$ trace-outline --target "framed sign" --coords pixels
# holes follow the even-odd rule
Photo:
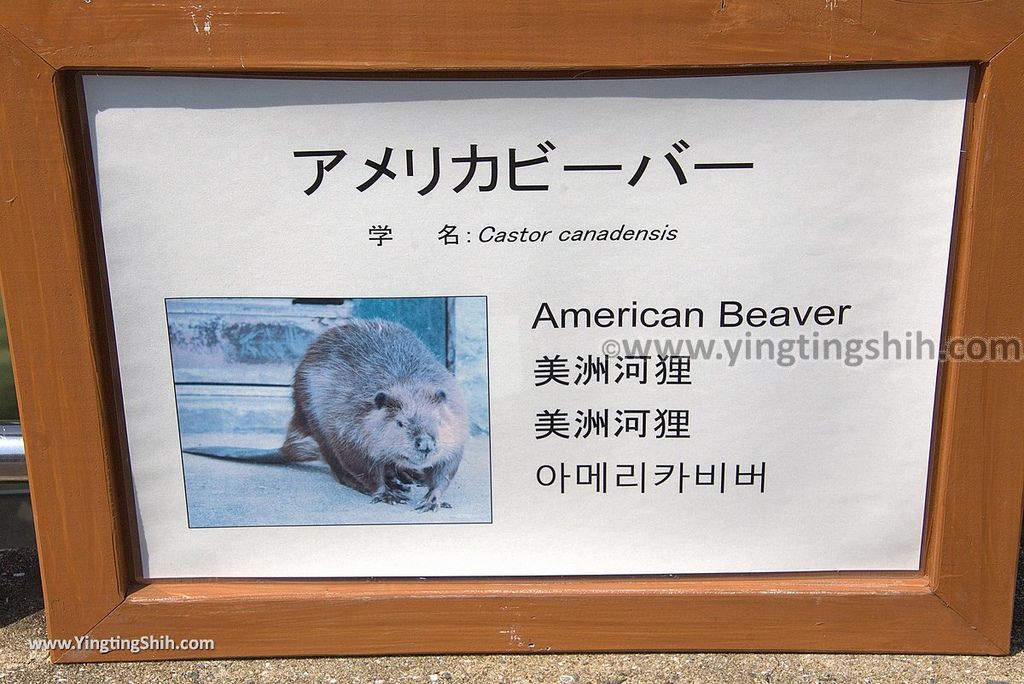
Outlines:
[[[424,13],[403,4],[253,6],[12,3],[0,11],[3,69],[0,268],[24,424],[50,635],[54,661],[329,654],[699,649],[1006,653],[1024,488],[1019,421],[1023,382],[1020,168],[1024,17],[1013,3],[896,3],[879,0],[758,6],[748,1],[485,8],[457,1]]]

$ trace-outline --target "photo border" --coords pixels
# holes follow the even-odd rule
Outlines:
[[[493,506],[493,453],[491,441],[490,353],[489,321],[487,317],[487,295],[348,296],[344,297],[294,297],[262,295],[258,296],[186,296],[164,297],[164,320],[168,328],[170,313],[167,308],[168,301],[223,300],[292,300],[294,304],[301,300],[304,304],[319,299],[344,301],[398,299],[443,299],[447,308],[453,307],[454,299],[481,299],[484,307],[484,329],[488,431],[487,435],[488,457],[488,505],[487,520],[433,521],[425,517],[420,522],[289,523],[284,524],[216,525],[194,526],[191,520],[191,511],[188,501],[188,490],[184,454],[194,452],[186,452],[182,438],[178,383],[172,381],[175,406],[175,428],[177,433],[182,473],[182,493],[186,511],[187,529],[192,530],[219,529],[264,529],[308,527],[410,526],[415,527],[430,525],[490,525],[494,523]],[[168,334],[168,360],[170,372],[173,378],[174,370],[172,345]],[[450,353],[452,342],[448,337],[450,331],[446,330],[446,353]],[[137,569],[142,567],[142,560],[137,555],[134,561]],[[335,482],[341,487],[350,488],[345,485]],[[141,572],[137,571],[136,576],[141,578]],[[138,511],[133,511],[137,521]]]
[[[231,581],[137,581],[131,558],[137,534],[129,512],[124,434],[93,182],[78,76],[85,71],[364,78],[520,78],[629,77],[930,64],[966,64],[974,67],[958,196],[946,336],[1020,336],[1024,280],[1024,195],[1018,174],[1024,163],[1024,20],[1018,0],[978,2],[787,2],[768,5],[752,0],[577,4],[568,0],[498,4],[447,0],[426,10],[408,3],[237,0],[229,5],[11,0],[0,6],[0,270],[25,438],[49,635],[53,638],[165,635],[217,639],[213,652],[51,650],[54,662],[291,655],[683,650],[1006,653],[1009,647],[1024,475],[1019,423],[1024,409],[1023,364],[944,364],[938,401],[922,570],[914,573],[811,573],[738,576]]]

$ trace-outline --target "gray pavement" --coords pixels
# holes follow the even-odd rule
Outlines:
[[[27,550],[0,551],[0,683],[89,683],[134,684],[175,682],[278,683],[439,684],[479,683],[510,684],[542,683],[549,684],[732,684],[821,683],[838,684],[922,683],[1024,684],[1024,586],[1019,565],[1015,608],[1013,650],[1009,657],[777,654],[625,654],[329,658],[263,660],[199,661],[54,666],[43,652],[28,650],[27,640],[46,636],[35,553]]]

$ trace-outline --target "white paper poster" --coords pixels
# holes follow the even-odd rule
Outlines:
[[[522,81],[367,81],[92,75],[84,78],[144,574],[148,577],[299,577],[581,575],[915,569],[919,566],[937,370],[968,70],[946,67],[683,78]]]

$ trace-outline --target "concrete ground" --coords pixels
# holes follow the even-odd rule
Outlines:
[[[445,501],[453,506],[425,516],[414,508],[427,490],[417,485],[409,492],[411,505],[369,506],[367,497],[347,487],[340,487],[324,461],[261,465],[184,453],[183,458],[189,523],[192,528],[255,526],[372,524],[420,524],[486,522],[491,521],[489,437],[484,434],[469,439],[458,474],[445,495]],[[231,435],[208,436],[205,444],[230,444]],[[284,439],[275,435],[273,441],[259,447],[275,449]],[[213,447],[214,451],[224,452],[224,448]],[[295,501],[303,501],[303,506],[296,506]]]
[[[176,682],[277,683],[441,684],[476,683],[515,684],[666,684],[715,683],[774,684],[778,683],[879,684],[886,682],[1008,684],[1024,684],[1024,555],[1018,570],[1012,656],[1000,657],[831,655],[785,654],[633,654],[331,658],[272,660],[201,661],[56,666],[49,663],[46,653],[27,649],[27,640],[46,636],[35,553],[27,550],[0,550],[0,683],[90,683],[132,684]]]

